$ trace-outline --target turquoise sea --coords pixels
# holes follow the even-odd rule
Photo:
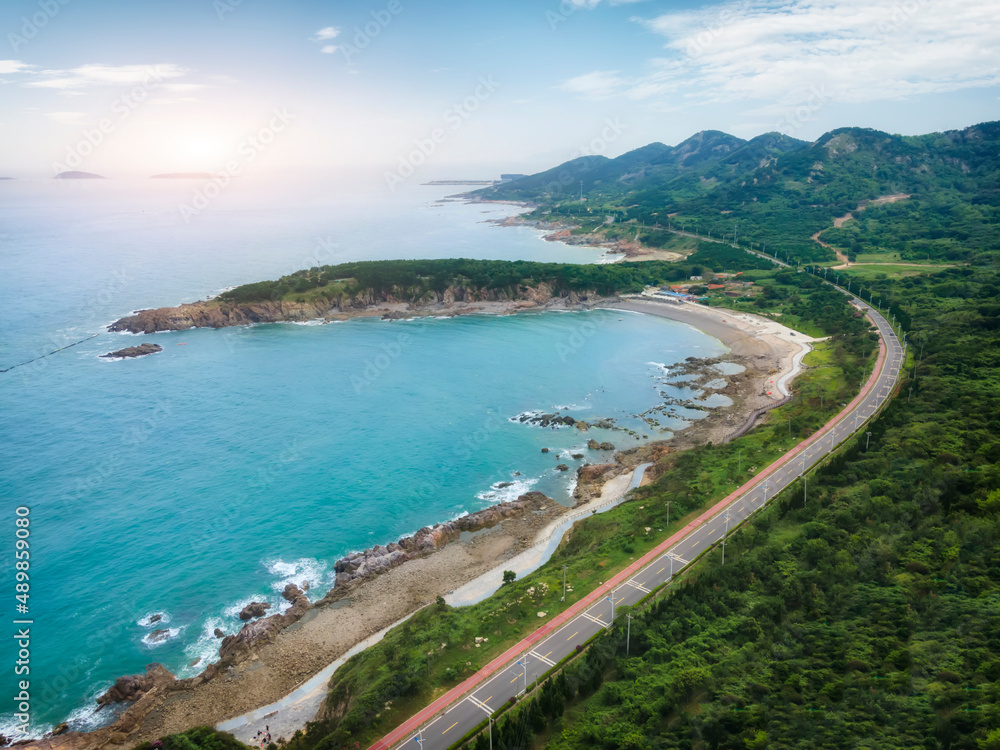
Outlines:
[[[392,195],[314,179],[236,183],[190,223],[183,222],[176,205],[191,198],[192,184],[146,180],[59,182],[52,180],[0,182],[0,370],[85,338],[82,343],[0,375],[0,492],[3,496],[4,570],[13,571],[15,507],[31,508],[31,713],[35,735],[72,715],[72,729],[96,727],[106,716],[92,715],[93,699],[115,679],[157,660],[182,677],[197,673],[218,651],[213,629],[237,632],[241,606],[262,596],[280,608],[284,583],[309,581],[314,599],[327,592],[336,558],[535,488],[569,503],[573,473],[554,469],[580,451],[593,463],[606,455],[586,451],[586,437],[629,446],[625,432],[542,429],[510,420],[524,412],[560,410],[577,418],[613,417],[623,426],[654,437],[635,415],[661,402],[661,393],[685,398],[686,388],[668,383],[671,362],[723,353],[721,343],[681,324],[615,310],[390,322],[367,320],[325,325],[275,325],[137,336],[105,333],[104,325],[134,309],[197,300],[232,285],[276,276],[319,263],[395,257],[464,257],[599,262],[600,252],[541,241],[535,230],[500,228],[483,222],[515,212],[514,207],[437,202],[457,188],[410,186]],[[131,361],[105,361],[97,355],[146,340],[162,344],[163,353]],[[14,696],[16,676],[5,665],[0,690]],[[0,657],[9,666],[18,658],[11,638],[5,638]],[[13,713],[0,712],[0,734],[12,735]],[[8,615],[15,617],[14,580],[8,575]],[[153,629],[168,629],[165,640],[151,642]]]

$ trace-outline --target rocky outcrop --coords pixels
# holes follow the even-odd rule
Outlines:
[[[175,677],[159,663],[154,663],[147,666],[145,674],[120,677],[110,689],[96,699],[99,707],[112,703],[131,703],[137,701],[154,688],[170,684],[176,681]]]
[[[215,628],[213,633],[215,637],[221,639],[225,637],[225,633],[219,628]]]
[[[134,358],[153,354],[162,351],[162,347],[156,344],[148,343],[144,343],[138,346],[129,347],[102,355],[99,355],[103,358]],[[151,620],[152,623],[157,620]]]
[[[288,584],[282,595],[293,605],[283,613],[276,614],[249,622],[236,634],[223,637],[219,652],[219,666],[226,666],[238,664],[250,656],[256,648],[272,639],[285,628],[299,620],[312,606],[301,590],[293,584]]]
[[[606,464],[590,464],[578,467],[577,472],[577,482],[573,493],[578,505],[586,502],[600,494],[604,484],[607,480],[630,469],[624,465],[617,463],[610,463]]]
[[[513,421],[525,424],[529,424],[544,428],[550,427],[555,428],[566,426],[572,426],[577,422],[574,418],[564,415],[552,414],[524,413],[514,417]]]
[[[244,621],[247,621],[256,618],[265,616],[267,611],[271,606],[271,604],[266,602],[252,602],[243,608],[239,614],[239,618]]]
[[[360,553],[350,553],[335,563],[336,585],[320,603],[326,603],[343,597],[355,586],[365,580],[383,573],[409,560],[432,553],[449,542],[457,540],[464,531],[477,531],[494,526],[505,519],[528,512],[550,508],[556,505],[552,499],[539,492],[529,492],[512,501],[498,504],[448,522],[421,529],[411,536],[385,546],[380,545]]]
[[[321,319],[342,319],[359,315],[378,315],[390,319],[426,314],[458,314],[477,311],[464,305],[488,302],[506,302],[510,311],[542,307],[556,300],[568,306],[591,306],[607,300],[591,292],[570,292],[562,296],[556,295],[551,287],[543,283],[536,286],[518,286],[512,293],[499,289],[452,286],[440,292],[395,287],[377,292],[373,290],[324,298],[320,297],[311,302],[296,302],[280,299],[241,303],[231,302],[223,297],[176,306],[136,311],[110,325],[108,330],[147,333],[203,327],[217,328],[258,323],[299,322]],[[387,309],[386,305],[402,307],[405,311]]]

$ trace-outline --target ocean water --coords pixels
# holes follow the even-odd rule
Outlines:
[[[4,570],[13,570],[14,507],[31,508],[31,709],[33,734],[71,716],[73,729],[95,727],[108,718],[92,712],[94,698],[115,679],[157,660],[182,677],[195,674],[218,654],[214,628],[234,634],[242,605],[263,597],[279,610],[283,585],[308,581],[314,600],[330,588],[336,558],[536,488],[569,504],[574,473],[554,469],[607,456],[585,449],[589,437],[627,447],[635,438],[615,430],[544,429],[515,421],[521,413],[558,411],[585,420],[608,417],[641,436],[659,437],[634,416],[660,402],[662,394],[686,398],[696,394],[670,381],[670,365],[688,356],[717,356],[725,347],[691,328],[659,319],[610,310],[396,321],[362,320],[324,325],[275,325],[165,333],[144,337],[107,333],[102,326],[133,309],[200,299],[228,286],[279,275],[319,263],[394,257],[469,257],[599,262],[599,251],[543,242],[534,230],[499,228],[482,222],[514,212],[513,208],[437,201],[455,188],[413,186],[395,193],[363,192],[329,182],[240,183],[187,224],[176,211],[178,202],[190,199],[190,183],[0,181],[0,370],[79,340],[83,342],[0,375],[0,489],[9,544],[3,545]],[[155,341],[165,351],[138,360],[108,361],[98,355],[142,341]],[[15,676],[7,668],[0,689],[15,695]],[[9,637],[0,656],[12,665],[18,656]],[[13,716],[0,717],[0,734],[12,735]],[[16,618],[12,575],[7,613]]]

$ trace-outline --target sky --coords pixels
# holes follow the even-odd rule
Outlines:
[[[118,177],[182,171],[258,171],[297,169],[377,169],[404,176],[420,171],[430,177],[491,178],[500,172],[535,172],[582,154],[617,155],[652,142],[675,144],[703,129],[722,130],[744,138],[775,130],[809,141],[838,126],[864,126],[908,135],[939,131],[1000,119],[1000,26],[993,0],[754,0],[720,3],[644,0],[327,0],[5,0],[0,7],[0,176],[50,175],[73,168]]]

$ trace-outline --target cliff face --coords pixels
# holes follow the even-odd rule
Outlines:
[[[283,301],[269,301],[242,303],[228,302],[220,298],[181,305],[141,311],[116,321],[108,330],[137,333],[182,330],[198,327],[218,328],[256,323],[297,322],[336,317],[340,318],[375,313],[380,305],[407,305],[407,310],[416,314],[449,311],[458,303],[470,304],[491,302],[510,303],[513,309],[539,307],[558,299],[573,305],[598,297],[595,293],[571,293],[558,297],[546,283],[533,287],[518,287],[513,291],[493,289],[477,289],[461,286],[452,286],[439,293],[394,288],[390,291],[378,293],[373,291],[306,303]]]

